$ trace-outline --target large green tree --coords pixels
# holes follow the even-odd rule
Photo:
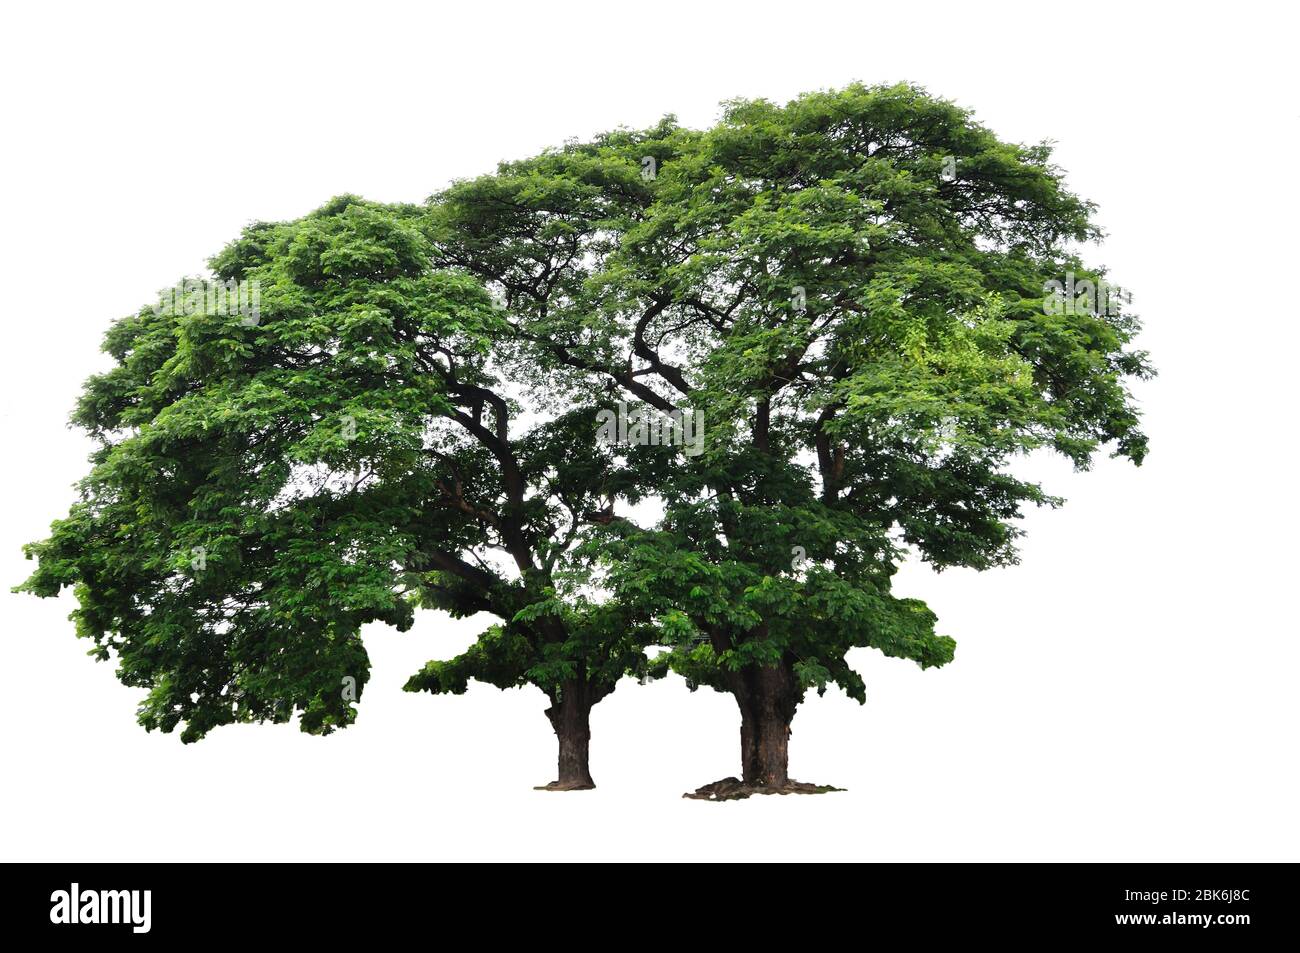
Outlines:
[[[304,731],[324,733],[351,723],[369,672],[359,628],[372,620],[407,629],[419,607],[437,607],[460,617],[486,611],[500,618],[464,656],[428,665],[407,687],[461,693],[471,677],[504,687],[532,684],[544,690],[559,743],[558,789],[588,788],[589,710],[624,674],[645,669],[636,624],[608,600],[568,599],[560,591],[566,554],[584,524],[596,527],[627,481],[589,426],[595,410],[566,407],[525,416],[492,363],[511,330],[486,290],[473,277],[434,267],[427,210],[340,198],[298,221],[255,225],[210,262],[217,281],[257,291],[255,314],[250,294],[222,297],[200,281],[111,325],[104,344],[115,366],[89,380],[72,419],[99,441],[78,502],[45,541],[27,547],[40,566],[21,588],[45,597],[74,586],[76,628],[102,660],[115,655],[123,683],[149,689],[138,715],[143,726],[168,731],[184,722],[183,740],[192,742],[222,723],[299,718]]]
[[[1077,250],[1097,236],[1090,205],[1067,191],[1046,147],[1003,143],[968,112],[912,86],[855,87],[803,96],[783,107],[759,100],[729,103],[721,124],[702,134],[679,129],[670,119],[643,133],[619,132],[500,167],[497,174],[459,184],[435,198],[440,254],[499,290],[516,335],[535,344],[549,388],[583,388],[604,379],[610,400],[627,398],[661,414],[691,409],[706,421],[706,451],[696,459],[678,458],[655,488],[666,510],[655,528],[614,519],[617,535],[586,550],[626,610],[649,614],[672,651],[658,663],[735,696],[741,715],[742,792],[800,790],[787,776],[791,719],[807,691],[835,683],[861,701],[866,689],[846,659],[849,649],[868,646],[931,667],[951,660],[955,643],[934,632],[934,616],[920,601],[895,597],[889,580],[909,549],[936,566],[987,568],[1015,560],[1016,519],[1024,505],[1058,502],[1009,469],[1016,456],[1041,448],[1059,452],[1083,469],[1103,445],[1139,463],[1147,448],[1125,381],[1150,374],[1144,353],[1128,348],[1138,324]]]

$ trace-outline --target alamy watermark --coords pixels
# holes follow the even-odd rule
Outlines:
[[[239,316],[241,325],[251,327],[260,323],[260,284],[257,280],[250,281],[187,279],[161,292],[156,310],[163,315],[198,315]]]
[[[596,439],[607,445],[657,445],[682,446],[687,457],[697,456],[703,451],[704,429],[702,414],[695,410],[676,410],[666,414],[651,408],[635,407],[629,410],[626,402],[619,401],[615,409],[602,409],[597,414],[597,422],[601,425]]]
[[[129,925],[135,934],[149,933],[151,926],[151,890],[100,890],[82,889],[79,883],[72,882],[69,890],[56,890],[50,895],[51,907],[49,917],[51,924],[116,924]]]
[[[1065,282],[1050,280],[1043,284],[1045,295],[1043,303],[1045,313],[1051,315],[1104,315],[1114,317],[1120,314],[1121,305],[1131,303],[1132,294],[1102,279],[1095,282],[1089,279],[1077,280],[1072,272],[1066,272]]]

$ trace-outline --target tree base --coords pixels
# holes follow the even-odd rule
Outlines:
[[[756,794],[766,795],[807,794],[820,794],[845,790],[827,785],[818,785],[790,780],[778,785],[770,785],[742,781],[734,777],[729,777],[701,787],[695,791],[683,794],[683,798],[716,801],[744,799]]]
[[[557,780],[545,785],[534,787],[534,790],[547,791],[567,791],[590,790],[595,789],[595,784],[593,782],[576,780],[568,781],[561,781]]]

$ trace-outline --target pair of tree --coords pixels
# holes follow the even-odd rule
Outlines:
[[[1147,447],[1125,381],[1151,374],[1145,355],[1128,347],[1139,325],[1113,300],[1045,294],[1043,289],[1105,285],[1070,249],[1097,236],[1089,205],[1067,191],[1046,147],[1004,144],[963,110],[909,86],[851,87],[777,104],[730,102],[718,126],[702,132],[662,123],[573,143],[450,187],[419,206],[380,205],[343,196],[297,222],[254,225],[210,262],[218,281],[255,283],[261,295],[256,321],[203,307],[147,308],[112,325],[104,345],[117,365],[88,382],[73,418],[101,441],[79,502],[30,553],[40,566],[22,588],[45,597],[75,586],[77,628],[128,684],[149,689],[139,720],[193,741],[221,723],[299,718],[304,730],[323,733],[351,723],[368,665],[358,632],[372,620],[407,629],[419,607],[498,618],[462,656],[429,663],[406,688],[460,694],[472,680],[542,689],[559,744],[557,789],[589,788],[590,710],[628,674],[643,679],[672,672],[735,697],[741,717],[741,778],[699,789],[706,798],[809,789],[788,778],[790,722],[806,693],[836,684],[861,702],[866,689],[846,656],[864,646],[929,667],[951,661],[954,649],[923,602],[894,595],[890,580],[908,550],[938,566],[990,567],[1012,562],[1021,507],[1058,502],[1008,470],[1016,455],[1048,447],[1084,468],[1103,445],[1140,463]],[[677,441],[609,443],[599,421],[619,405],[704,429],[697,454]]]

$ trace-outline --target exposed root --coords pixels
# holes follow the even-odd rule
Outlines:
[[[588,781],[560,781],[558,780],[542,786],[536,786],[533,790],[548,791],[566,791],[589,790],[595,789],[595,784]]]
[[[845,790],[827,785],[818,785],[790,780],[778,785],[771,785],[743,782],[734,777],[729,777],[701,787],[693,792],[683,794],[683,798],[716,801],[744,799],[756,794],[766,795],[779,794],[819,794]]]

